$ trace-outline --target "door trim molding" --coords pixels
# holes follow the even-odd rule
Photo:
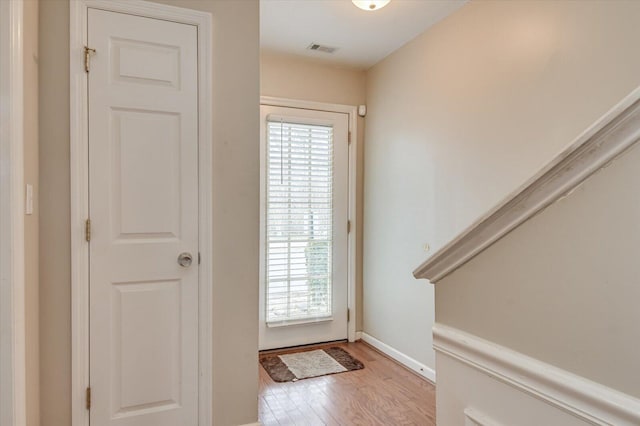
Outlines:
[[[87,37],[87,11],[92,8],[172,21],[196,26],[198,30],[198,87],[199,212],[199,250],[201,259],[199,279],[199,425],[210,425],[212,420],[211,406],[212,396],[212,248],[213,244],[212,213],[212,74],[212,17],[210,13],[139,0],[70,0],[70,145],[71,223],[71,276],[72,298],[71,302],[72,354],[72,426],[89,426],[89,412],[85,407],[85,391],[89,384],[89,254],[88,245],[84,238],[84,223],[88,216],[88,134],[87,75],[84,70],[83,51]]]
[[[357,249],[357,237],[360,225],[357,219],[357,157],[358,149],[357,106],[316,102],[266,96],[261,96],[259,104],[264,105],[322,111],[348,114],[348,129],[351,135],[351,141],[349,145],[348,172],[348,219],[351,224],[351,231],[348,235],[348,298],[347,304],[350,314],[348,325],[348,340],[352,342],[356,341],[356,324],[357,314],[356,293],[356,271],[358,250]]]
[[[0,424],[15,425],[25,424],[26,418],[25,316],[24,297],[24,203],[23,190],[24,186],[23,141],[23,4],[20,0],[0,1],[0,114],[0,225],[0,412]]]

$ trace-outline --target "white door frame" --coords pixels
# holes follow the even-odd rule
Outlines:
[[[87,38],[87,8],[93,8],[165,20],[197,26],[198,31],[198,86],[199,218],[199,251],[201,258],[199,279],[199,425],[211,425],[212,377],[212,244],[213,240],[212,219],[212,43],[212,17],[210,13],[138,0],[70,0],[70,112],[71,232],[72,338],[72,426],[88,426],[90,417],[85,405],[86,390],[89,385],[89,252],[84,233],[84,224],[88,216],[88,140],[87,75],[84,69],[84,49]]]
[[[348,298],[347,305],[350,313],[348,324],[348,340],[353,343],[356,339],[356,323],[357,313],[356,296],[357,234],[359,227],[356,214],[357,188],[357,160],[358,144],[357,121],[357,106],[316,102],[282,98],[261,96],[260,101],[261,105],[284,107],[349,114],[349,137],[348,182],[348,219],[351,225],[348,237]]]
[[[24,425],[26,420],[25,345],[24,269],[24,258],[23,135],[23,5],[21,0],[0,1],[0,267],[0,425]]]

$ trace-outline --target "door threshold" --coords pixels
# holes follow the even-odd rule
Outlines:
[[[336,344],[342,343],[346,343],[349,341],[346,339],[341,339],[332,341],[320,342],[309,344],[293,346],[263,350],[259,350],[259,355],[263,355],[279,353],[283,353],[294,352],[306,349],[320,348]]]

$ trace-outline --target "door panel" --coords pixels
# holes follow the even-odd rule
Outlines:
[[[112,113],[111,119],[114,148],[112,175],[120,177],[113,187],[113,217],[117,238],[180,238],[180,160],[180,114],[168,114],[161,111],[124,111],[116,109]],[[149,153],[153,153],[153,161],[146,161]]]
[[[181,314],[180,303],[181,282],[175,280],[169,281],[126,283],[117,283],[113,285],[112,306],[112,338],[115,356],[111,360],[112,382],[113,384],[111,397],[115,416],[129,414],[151,408],[176,408],[180,403],[180,345],[181,331],[179,326]]]
[[[91,424],[99,426],[153,426],[198,425],[198,210],[197,31],[194,26],[89,8],[88,21],[88,46],[95,49],[88,78],[89,90],[89,192],[92,239],[90,243],[90,380],[92,391]],[[176,260],[182,252],[190,252],[195,260],[190,267],[181,267]]]
[[[180,89],[180,49],[173,45],[167,45],[151,42],[113,38],[112,42],[111,59],[113,65],[112,74],[114,81],[172,87],[176,89]]]
[[[345,339],[348,335],[347,325],[348,289],[347,223],[348,217],[348,114],[262,105],[261,110],[261,225],[260,306],[259,348],[263,350]]]

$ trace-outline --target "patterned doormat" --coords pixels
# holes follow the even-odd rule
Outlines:
[[[266,355],[260,357],[260,363],[272,379],[276,382],[283,382],[296,381],[302,379],[345,372],[363,369],[364,365],[358,360],[354,358],[347,352],[341,348],[337,347],[277,355]]]

